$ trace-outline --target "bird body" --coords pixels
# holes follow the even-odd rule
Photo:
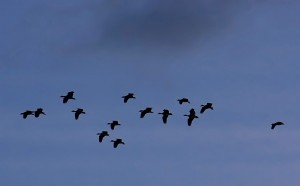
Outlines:
[[[113,147],[116,148],[117,148],[119,144],[121,144],[125,145],[126,144],[122,141],[123,140],[118,138],[115,140],[111,140],[112,143],[113,141]]]
[[[110,125],[112,131],[113,129],[114,131],[115,126],[120,125],[122,125],[117,121],[115,120],[110,123],[107,124]]]
[[[26,111],[20,114],[21,115],[23,115],[23,119],[26,119],[28,117],[26,116],[33,115],[34,115],[34,111],[26,110]]]
[[[109,135],[107,131],[102,131],[101,133],[97,133],[98,136],[99,134],[99,142],[101,143],[102,142],[104,137],[106,136],[110,136]]]
[[[38,108],[34,113],[34,115],[36,118],[40,116],[40,114],[46,115],[43,111],[43,109],[42,108]]]
[[[188,118],[187,122],[189,127],[190,126],[191,126],[192,123],[195,118],[198,118],[198,115],[197,117],[195,111],[192,107],[192,110],[191,108],[189,112],[191,113],[188,115],[183,115],[185,116],[189,117]]]
[[[79,108],[76,110],[72,110],[72,112],[75,112],[75,119],[78,120],[80,114],[87,114],[82,110],[84,109]]]
[[[201,105],[202,108],[201,108],[200,112],[201,114],[204,113],[205,110],[209,109],[214,110],[212,106],[212,103],[208,103],[205,105]]]
[[[167,109],[164,109],[162,113],[158,113],[158,114],[162,114],[163,115],[162,118],[164,124],[168,123],[167,122],[167,119],[169,115],[172,115],[172,113],[169,113],[171,112]]]
[[[74,96],[73,98],[74,95],[74,91],[69,91],[71,92],[68,92],[66,96],[60,96],[63,98],[63,102],[64,104],[68,102],[68,100],[72,99],[75,100]]]
[[[181,99],[176,100],[180,103],[178,104],[189,103],[190,103],[188,99],[189,98],[183,98]]]
[[[276,126],[283,125],[284,125],[284,123],[279,121],[271,124],[271,129],[273,130]]]
[[[133,93],[128,93],[127,95],[122,97],[124,99],[124,103],[128,103],[126,102],[130,99],[136,99],[136,96],[135,98]]]
[[[140,118],[144,118],[144,116],[148,113],[153,113],[152,110],[152,108],[151,107],[147,107],[146,109],[138,111],[141,112],[140,117]]]

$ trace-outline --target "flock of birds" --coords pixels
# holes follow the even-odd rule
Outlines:
[[[43,110],[43,108],[37,108],[35,111],[29,110],[24,111],[24,112],[20,114],[22,115],[25,120],[28,116],[33,115],[37,118],[41,115],[46,115]],[[196,111],[192,108],[191,110],[190,108],[189,114],[185,114],[184,116],[188,117],[187,122],[188,126],[191,126],[194,119],[199,117],[196,115]],[[65,104],[70,100],[75,100],[74,95],[74,91],[69,91],[65,96],[61,96],[62,99],[63,97],[63,103]],[[173,115],[168,109],[164,109],[163,112],[157,113],[162,115],[162,120],[164,124],[167,124],[168,116]],[[206,110],[211,109],[209,110],[214,110],[213,105],[212,103],[206,103],[205,105],[201,105],[200,115],[201,114],[203,114]],[[153,113],[151,107],[148,107],[143,110],[140,110],[140,118],[145,118],[146,114]],[[82,114],[86,114],[84,110],[80,108],[76,109],[78,110],[74,110],[70,111],[75,113],[75,119],[78,120],[80,115]],[[114,148],[117,148],[119,144],[121,144],[125,145],[124,141],[120,138],[115,139],[117,140],[111,140],[112,143]],[[128,94],[122,97],[125,104],[126,103],[127,103],[129,99],[136,99],[135,95],[132,93],[128,93]],[[109,135],[108,131],[103,131],[100,133],[96,133],[99,137],[99,142],[101,143],[105,137]],[[110,125],[111,130],[114,130],[116,126],[121,125],[118,121],[114,120],[110,123],[107,124]],[[187,98],[182,98],[177,100],[179,103],[181,105],[185,103],[190,103],[189,99]],[[280,121],[271,124],[271,129],[273,129],[277,126],[282,125],[284,125],[284,123]]]

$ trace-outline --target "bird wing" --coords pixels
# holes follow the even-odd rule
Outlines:
[[[144,118],[144,117],[146,113],[145,111],[142,111],[140,115],[140,118]]]
[[[113,148],[117,148],[117,147],[119,143],[118,142],[114,142],[113,146],[115,147]]]
[[[276,124],[271,124],[271,129],[274,129],[276,126]]]
[[[168,115],[163,115],[162,119],[164,124],[168,123],[167,122]]]
[[[124,96],[124,103],[128,103],[127,102],[129,98],[128,96]]]
[[[78,120],[80,113],[79,112],[75,112],[75,119]]]
[[[204,111],[207,109],[205,108],[207,107],[203,106],[200,111],[201,114],[205,112]]]
[[[99,142],[101,143],[104,137],[103,135],[99,135]]]
[[[189,117],[187,121],[188,122],[188,126],[191,126],[192,122],[194,118],[193,117]]]
[[[67,103],[68,102],[68,98],[69,97],[65,96],[63,98],[63,103]]]

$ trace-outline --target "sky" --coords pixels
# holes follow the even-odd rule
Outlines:
[[[200,186],[238,185],[249,186],[265,185],[280,186],[284,185],[295,186],[300,183],[300,132],[298,103],[300,99],[299,71],[300,45],[300,2],[296,0],[228,0],[191,0],[187,1],[173,0],[71,0],[29,0],[25,1],[3,0],[0,4],[0,83],[1,87],[0,185],[79,185],[105,185],[110,186],[149,185]],[[43,107],[46,115],[38,118],[30,117],[25,120],[19,114],[26,110],[33,110]],[[195,109],[199,118],[189,127],[184,116],[191,108]],[[173,114],[165,126],[162,122],[160,112],[167,107]],[[75,100],[63,105],[61,97],[69,91],[74,91]],[[209,102],[214,103],[214,109],[199,115],[200,105]],[[140,120],[138,111],[151,106],[155,112]],[[132,91],[138,97],[124,105],[121,97]],[[100,144],[96,133],[106,129],[111,135]],[[71,110],[81,107],[87,112],[76,121]],[[126,144],[114,149],[110,140],[121,137]],[[122,125],[111,131],[107,123],[117,119]],[[191,104],[179,105],[176,100],[183,97],[190,98]],[[282,121],[286,125],[270,130],[271,122]]]

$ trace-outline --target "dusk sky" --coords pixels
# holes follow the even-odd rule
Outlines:
[[[300,116],[299,112],[300,94],[300,21],[300,0],[194,0],[51,0],[3,0],[0,4],[0,83],[1,87],[0,162],[0,185],[35,185],[52,186],[56,185],[89,186],[103,185],[108,186],[161,186],[165,185],[178,186],[224,186],[298,186],[300,182]],[[46,114],[36,119],[33,115],[24,120],[20,114],[26,110],[33,110],[43,107]],[[192,126],[188,126],[186,116],[191,108],[195,109],[199,119],[195,119]],[[165,126],[162,122],[160,112],[167,107],[173,114]],[[63,105],[61,97],[69,91],[74,91],[75,99]],[[215,108],[200,115],[200,105],[211,101]],[[152,106],[153,113],[140,120],[139,110]],[[87,113],[75,121],[72,109],[83,108]],[[121,97],[130,92],[134,92],[137,98],[124,104]],[[106,130],[111,134],[100,144],[96,133]],[[126,144],[114,149],[110,140],[122,138]],[[107,123],[117,119],[122,125],[111,131]],[[191,104],[179,105],[176,100],[183,97],[190,98]],[[286,124],[271,130],[271,122],[281,121]]]

